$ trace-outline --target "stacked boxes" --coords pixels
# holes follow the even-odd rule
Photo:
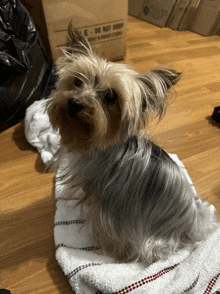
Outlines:
[[[220,25],[220,0],[202,0],[198,8],[197,12],[195,16],[195,19],[191,28],[192,31],[199,33],[206,36],[216,34],[219,29]]]
[[[129,0],[128,11],[130,15],[134,16],[158,26],[163,27],[167,27],[171,28],[175,30],[190,30],[205,36],[216,34],[220,33],[220,0]]]

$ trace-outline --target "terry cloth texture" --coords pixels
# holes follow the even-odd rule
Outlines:
[[[26,111],[25,120],[25,135],[27,140],[32,146],[36,147],[41,156],[43,163],[48,164],[52,160],[59,147],[60,136],[58,131],[55,132],[50,124],[48,115],[45,110],[45,103],[49,100],[42,100],[34,102]]]
[[[54,228],[54,235],[56,250],[56,258],[69,282],[76,294],[123,294],[127,293],[136,294],[181,294],[185,293],[192,294],[212,294],[220,289],[220,227],[205,241],[195,250],[191,252],[183,251],[177,255],[171,256],[167,261],[159,261],[146,268],[142,263],[119,263],[110,257],[102,254],[101,250],[93,240],[86,222],[85,222],[88,211],[85,205],[81,206],[74,206],[77,202],[77,195],[73,195],[72,199],[67,199],[63,200],[61,196],[64,186],[60,183],[58,171],[55,183],[56,210]],[[26,135],[29,142],[39,150],[42,157],[42,149],[46,148],[52,158],[54,151],[58,149],[59,134],[56,134],[56,140],[48,140],[54,133],[46,118],[45,117],[46,127],[42,124],[41,115],[35,116],[31,120],[27,118],[24,123],[31,124],[26,126]],[[191,180],[183,164],[176,155],[170,155],[183,169],[189,181],[192,184]],[[210,209],[214,211],[214,207],[210,204]],[[43,137],[43,134],[46,129],[47,135]],[[36,138],[30,141],[30,137]],[[64,167],[63,167],[60,170],[61,174]],[[43,104],[38,107],[44,107]]]
[[[110,257],[102,255],[101,251],[97,245],[93,240],[88,227],[85,222],[87,214],[86,205],[74,207],[78,200],[64,200],[60,197],[63,187],[59,182],[59,176],[56,180],[55,192],[57,211],[56,209],[54,232],[56,251],[56,258],[73,289],[78,294],[102,294],[100,293],[122,294],[129,293],[134,294],[138,293],[149,294],[178,294],[183,293],[210,294],[216,292],[220,287],[220,227],[204,242],[194,252],[183,251],[179,254],[171,257],[166,261],[159,261],[146,268],[140,263],[133,263],[121,264],[117,262]],[[172,158],[183,167],[183,165],[178,159],[176,155],[172,155]],[[209,207],[214,211],[213,206]]]

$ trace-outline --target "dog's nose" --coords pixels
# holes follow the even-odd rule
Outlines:
[[[70,98],[68,101],[68,106],[67,104],[69,112],[69,113],[71,117],[75,117],[75,115],[81,111],[84,107],[82,103],[79,101],[73,98]]]

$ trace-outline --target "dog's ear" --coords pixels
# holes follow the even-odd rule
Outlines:
[[[165,112],[167,104],[167,94],[170,88],[178,82],[181,76],[181,74],[173,70],[166,69],[160,68],[156,68],[143,73],[138,77],[141,82],[142,88],[142,107],[143,111],[148,111],[146,112],[156,114],[160,119]]]
[[[89,55],[87,54],[92,53],[92,50],[90,45],[88,41],[82,36],[78,30],[73,28],[72,23],[70,23],[68,29],[68,33],[66,43],[66,47],[67,47],[66,51],[71,54],[78,54],[76,55],[82,54]]]

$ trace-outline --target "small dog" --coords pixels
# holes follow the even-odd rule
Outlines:
[[[109,62],[95,55],[89,44],[77,31],[69,27],[69,35],[64,55],[58,62],[58,80],[56,88],[47,104],[47,110],[51,124],[55,130],[59,130],[61,137],[61,146],[58,156],[58,165],[66,158],[66,165],[62,175],[65,185],[64,197],[73,198],[81,190],[83,194],[78,203],[86,203],[90,208],[89,219],[92,235],[104,252],[123,262],[139,261],[148,265],[160,259],[164,259],[184,248],[195,248],[199,242],[203,240],[215,226],[214,216],[209,207],[197,197],[183,172],[164,150],[150,141],[145,131],[146,126],[151,117],[156,116],[160,119],[164,114],[166,109],[169,89],[179,81],[180,74],[175,71],[161,68],[153,69],[141,74],[126,65]]]

